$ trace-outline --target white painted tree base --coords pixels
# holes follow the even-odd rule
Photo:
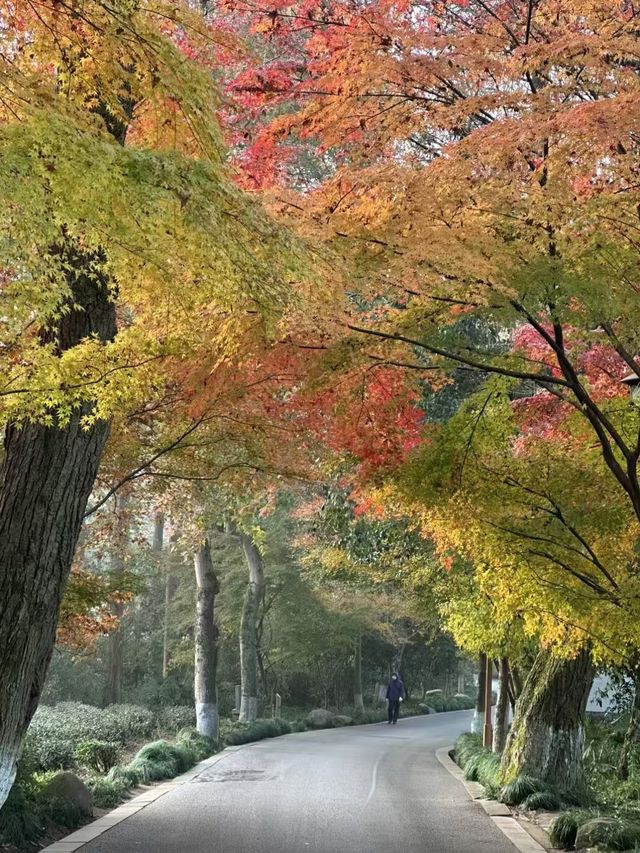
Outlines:
[[[250,722],[257,719],[258,705],[258,697],[242,696],[239,717],[239,721],[246,722]]]
[[[217,705],[212,703],[196,703],[196,710],[197,730],[199,734],[213,739],[217,739],[218,733],[218,714]]]

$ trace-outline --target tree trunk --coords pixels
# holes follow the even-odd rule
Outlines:
[[[92,411],[89,404],[74,412],[63,427],[30,423],[6,425],[4,439],[4,455],[0,472],[0,685],[0,807],[5,800],[13,783],[21,742],[38,703],[54,644],[59,608],[81,527],[83,515],[94,482],[109,430],[109,423],[102,421],[85,428],[81,419]],[[116,332],[115,309],[109,295],[108,283],[96,261],[68,251],[70,266],[78,272],[69,274],[72,295],[67,312],[61,315],[54,332],[42,335],[43,342],[54,340],[58,353],[70,349],[92,333],[103,341],[111,340]]]
[[[638,741],[640,733],[640,680],[637,672],[634,676],[634,696],[630,714],[629,723],[626,732],[617,768],[618,778],[623,781],[627,780],[629,776],[629,765],[632,748]]]
[[[478,672],[478,692],[476,698],[476,702],[475,709],[471,725],[471,730],[475,733],[482,733],[484,723],[485,701],[486,660],[486,655],[480,652],[478,662],[479,669]]]
[[[539,652],[518,700],[514,720],[503,755],[502,768],[503,776],[508,781],[523,773],[551,782],[562,790],[572,790],[582,781],[582,755],[584,743],[584,713],[594,674],[589,648],[585,648],[572,660],[555,659],[546,651]]]
[[[217,740],[218,732],[218,712],[216,679],[217,671],[217,649],[218,631],[214,619],[216,596],[219,590],[218,580],[215,574],[208,540],[205,539],[195,556],[195,571],[197,587],[197,598],[195,628],[195,671],[194,686],[197,727],[198,733]]]
[[[258,625],[260,608],[264,599],[265,585],[262,557],[253,539],[242,531],[240,537],[249,572],[249,579],[244,598],[240,630],[241,696],[239,721],[252,721],[257,718],[258,708]]]
[[[354,659],[354,707],[357,712],[364,713],[364,707],[362,685],[362,639],[360,635],[355,642]]]
[[[159,510],[154,513],[154,529],[152,550],[159,569],[164,581],[163,639],[162,652],[162,680],[166,679],[168,671],[168,650],[169,618],[171,599],[171,573],[169,560],[163,560],[165,516],[163,512]]]
[[[117,626],[110,634],[108,640],[108,658],[109,662],[106,700],[107,704],[120,704],[122,700],[122,687],[124,668],[123,660],[124,640],[121,624],[125,611],[125,603],[119,596],[112,605],[111,609],[117,621]],[[110,579],[113,587],[117,593],[122,583],[126,569],[126,553],[128,548],[130,535],[130,518],[128,510],[128,497],[126,493],[121,492],[116,495],[115,502],[115,529],[112,534]]]
[[[495,718],[493,736],[493,751],[496,753],[502,753],[505,747],[507,737],[508,729],[509,695],[509,664],[507,659],[503,657],[499,662],[499,690]]]

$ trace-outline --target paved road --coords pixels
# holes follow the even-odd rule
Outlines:
[[[396,727],[380,724],[297,734],[259,742],[228,754],[193,781],[180,786],[81,849],[83,853],[514,853],[514,848],[456,780],[436,761],[434,749],[451,743],[470,723],[469,711],[400,720]]]

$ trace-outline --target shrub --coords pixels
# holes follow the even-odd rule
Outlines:
[[[520,775],[501,789],[500,796],[501,801],[508,805],[514,806],[520,804],[532,794],[545,790],[543,783],[533,777],[525,775]]]
[[[539,810],[556,811],[560,809],[561,805],[560,799],[555,792],[547,790],[542,790],[529,795],[521,804],[525,808],[534,811]]]
[[[234,728],[225,735],[225,742],[229,745],[238,745],[256,741],[266,738],[275,737],[281,735],[291,733],[291,725],[285,720],[274,718],[276,719],[257,720],[252,723],[235,723]]]
[[[569,849],[574,846],[579,825],[579,813],[569,811],[561,813],[552,823],[549,829],[549,838],[554,847],[561,849]]]
[[[170,743],[164,740],[160,740],[144,745],[137,753],[130,766],[139,771],[141,780],[145,782],[172,777],[178,774],[180,764],[174,748]]]
[[[179,732],[177,738],[178,743],[186,744],[192,749],[197,762],[213,754],[216,750],[216,742],[212,739],[199,734],[194,728],[186,728]]]
[[[88,781],[88,785],[93,794],[95,803],[99,808],[112,808],[118,805],[130,789],[123,779],[115,778],[110,779],[101,777],[97,777]]]
[[[75,750],[75,759],[82,765],[99,774],[104,774],[117,764],[121,747],[115,742],[91,740],[85,740],[79,742]]]
[[[64,702],[53,707],[41,706],[37,709],[27,735],[26,743],[36,758],[37,766],[41,769],[66,769],[74,766],[74,745],[81,741],[96,741],[126,743],[130,741],[148,737],[154,733],[157,725],[155,716],[149,709],[128,705],[114,705],[104,709],[73,702]]]
[[[84,823],[86,819],[86,814],[74,803],[66,799],[59,797],[45,800],[41,807],[41,814],[54,824],[69,829],[75,829]]]
[[[125,766],[127,767],[116,766],[111,769],[105,778],[107,781],[117,783],[122,785],[127,789],[135,788],[139,785],[141,780],[138,772],[130,765]]]
[[[37,750],[39,768],[46,771],[50,771],[71,769],[75,767],[75,758],[73,742],[69,740],[58,740],[52,739],[49,741],[42,742]]]
[[[139,750],[129,767],[139,774],[140,781],[145,782],[154,781],[173,777],[187,770],[196,763],[196,752],[190,744],[184,741],[172,744],[164,740],[160,740],[145,745]]]
[[[176,706],[161,709],[158,713],[158,726],[161,730],[169,732],[177,732],[183,729],[191,729],[195,727],[196,719],[194,706]]]
[[[128,741],[150,736],[157,730],[157,722],[156,715],[148,709],[140,706],[130,705],[111,705],[100,712],[100,723],[104,730],[104,739],[117,740],[123,743]],[[107,736],[107,731],[111,732],[113,736]]]
[[[640,840],[640,824],[617,817],[598,817],[587,821],[579,826],[576,835],[575,843],[576,847],[592,847],[598,845],[608,850],[619,851],[624,851],[634,847]]]
[[[39,813],[35,810],[33,801],[28,797],[26,788],[19,780],[12,788],[6,801],[0,810],[0,842],[15,845],[20,848],[37,839],[42,833],[44,829],[42,819]]]

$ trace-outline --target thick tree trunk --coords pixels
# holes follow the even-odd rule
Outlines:
[[[218,711],[216,677],[217,673],[218,630],[214,620],[216,596],[219,590],[218,580],[215,574],[208,539],[204,541],[195,556],[195,571],[197,587],[197,598],[195,628],[195,671],[194,686],[197,729],[200,734],[215,739],[218,735]]]
[[[471,730],[475,733],[482,733],[484,723],[485,703],[486,660],[486,655],[480,652],[478,662],[479,669],[478,672],[478,692],[476,697],[476,701],[474,713],[471,725]]]
[[[249,579],[244,598],[240,630],[241,696],[239,721],[251,721],[257,719],[258,707],[258,632],[259,612],[264,599],[265,585],[262,557],[255,543],[250,536],[241,532],[240,537],[248,568]]]
[[[4,456],[0,470],[0,807],[11,789],[23,737],[38,703],[54,644],[59,607],[71,565],[87,501],[93,485],[109,430],[109,423],[99,422],[86,429],[81,420],[91,410],[88,406],[73,413],[68,423],[62,427],[29,423],[7,425],[4,437]],[[68,252],[69,262],[78,272],[69,276],[74,305],[60,319],[53,333],[42,335],[43,340],[54,340],[58,353],[69,349],[91,334],[106,342],[116,333],[115,309],[96,260]],[[92,266],[96,276],[85,276],[82,271]]]
[[[517,704],[514,720],[503,755],[502,770],[504,778],[508,781],[523,773],[551,782],[561,789],[572,790],[582,779],[582,755],[584,743],[584,713],[594,674],[589,648],[584,648],[573,660],[563,660],[552,657],[548,652],[540,651],[528,676]]]
[[[509,664],[507,659],[503,657],[499,662],[499,689],[495,717],[493,735],[493,751],[496,753],[502,753],[505,747],[507,737],[508,729],[509,695]]]
[[[362,639],[360,635],[355,642],[354,657],[354,707],[356,711],[364,712],[364,708],[362,684]]]

